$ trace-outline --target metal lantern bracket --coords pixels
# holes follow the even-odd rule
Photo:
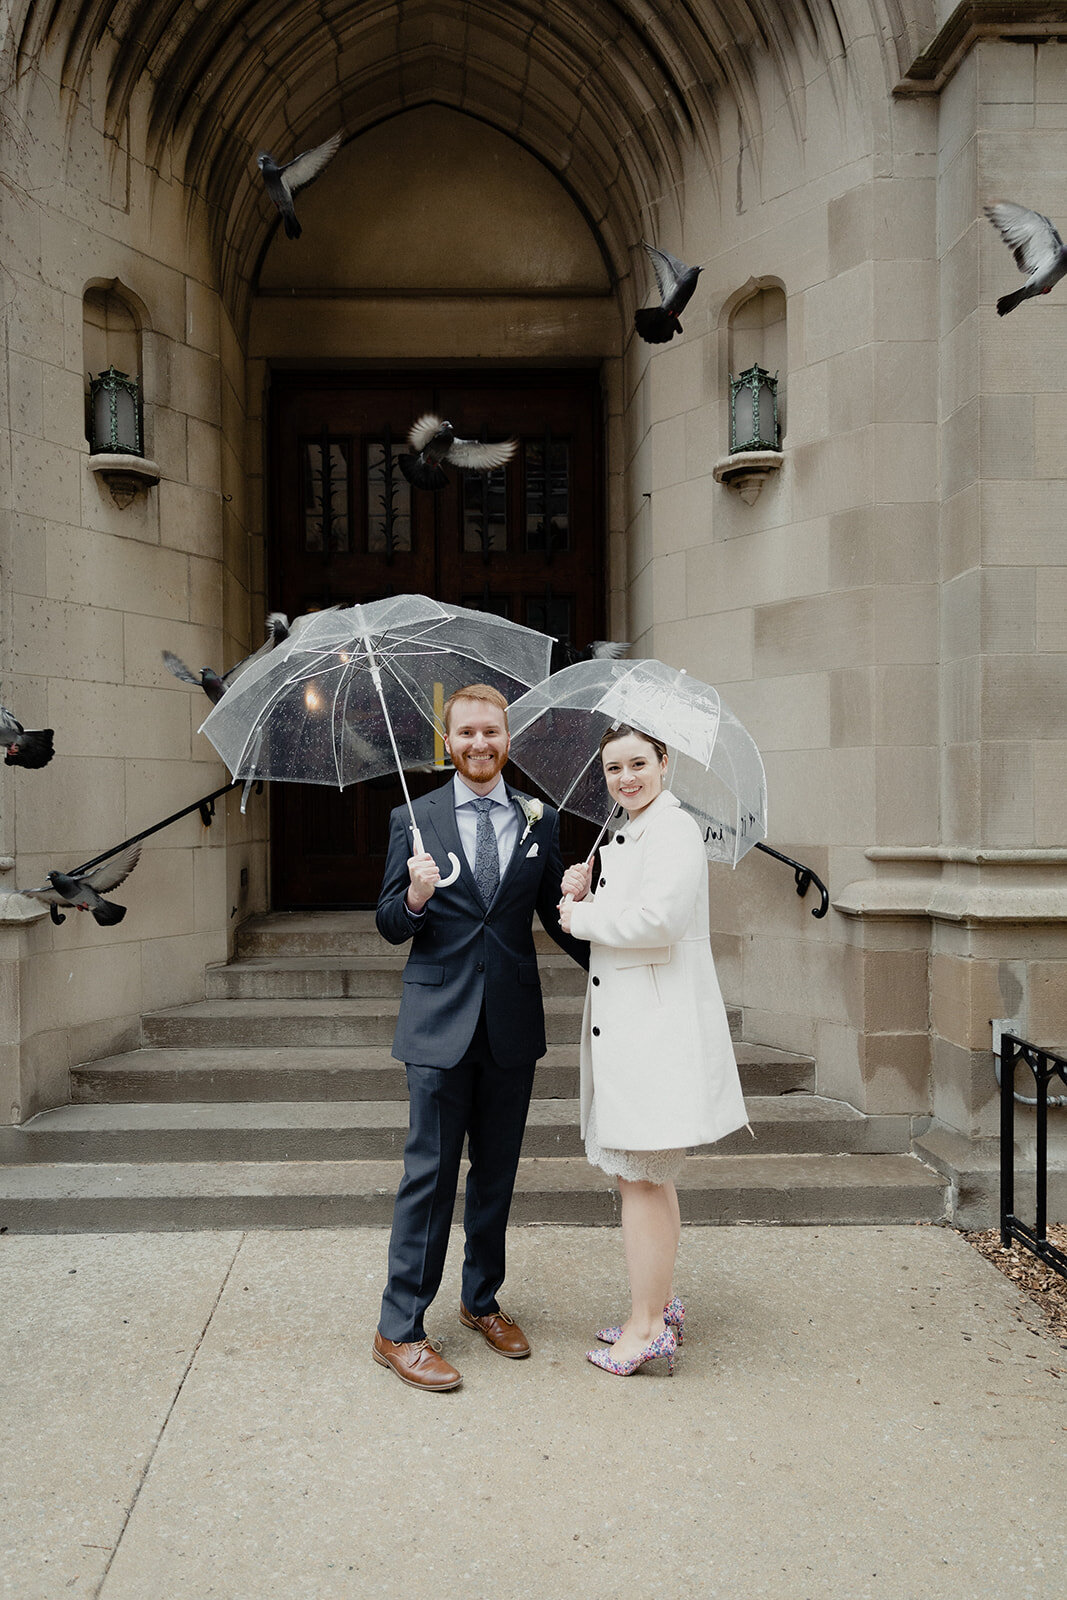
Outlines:
[[[754,503],[767,477],[782,466],[778,409],[778,376],[755,364],[735,378],[730,378],[730,454],[718,462],[712,470],[715,480],[735,489],[747,504]],[[746,437],[738,437],[738,397],[746,396],[746,409],[751,411],[751,424],[744,430]]]
[[[138,492],[161,481],[157,463],[144,457],[141,424],[140,388],[138,380],[111,365],[94,379],[90,374],[89,461],[91,470],[106,482],[116,505],[123,509],[130,504]]]

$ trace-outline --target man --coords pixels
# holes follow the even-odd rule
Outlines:
[[[466,1240],[459,1320],[482,1334],[493,1350],[509,1358],[526,1357],[530,1347],[520,1327],[499,1308],[496,1296],[505,1274],[505,1233],[537,1060],[546,1050],[543,1006],[532,931],[534,909],[552,938],[585,967],[589,948],[560,931],[557,911],[562,873],[556,811],[506,786],[501,775],[510,748],[506,700],[490,686],[472,683],[451,696],[444,709],[445,744],[455,768],[454,780],[413,804],[425,851],[414,855],[409,815],[403,806],[392,813],[386,868],[375,921],[381,934],[393,944],[412,940],[392,1054],[406,1063],[410,1104],[409,1132],[390,1239],[388,1274],[373,1357],[414,1387],[438,1391],[456,1388],[463,1379],[426,1336],[422,1319],[441,1282],[465,1135],[470,1162],[464,1218]],[[459,872],[441,881],[450,855]]]

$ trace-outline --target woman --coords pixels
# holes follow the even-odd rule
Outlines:
[[[707,860],[699,827],[664,786],[668,754],[663,742],[625,725],[607,732],[599,745],[609,795],[628,813],[628,821],[603,845],[596,894],[589,897],[590,868],[576,865],[563,876],[560,920],[565,931],[592,944],[581,1046],[582,1131],[589,1161],[619,1179],[623,1237],[631,1294],[631,1313],[621,1328],[606,1328],[596,1336],[614,1348],[587,1353],[589,1361],[619,1376],[631,1375],[644,1363],[662,1354],[672,1372],[685,1314],[671,1288],[680,1231],[679,1206],[674,1182],[689,1146],[709,1144],[748,1124],[736,1063],[709,942]]]

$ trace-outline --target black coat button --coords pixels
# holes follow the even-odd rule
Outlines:
[[[484,962],[480,961],[476,964],[476,969],[478,973],[484,972],[485,968]]]
[[[595,1026],[592,1029],[592,1033],[594,1037],[599,1037],[600,1033],[599,1027]]]
[[[616,837],[616,843],[622,845],[625,841],[625,836],[620,833]]]
[[[604,887],[606,884],[606,878],[601,877],[599,881],[599,887]]]
[[[599,986],[600,980],[598,976],[593,976],[592,981],[593,986]]]

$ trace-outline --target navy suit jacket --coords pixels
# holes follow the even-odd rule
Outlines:
[[[406,907],[412,839],[407,807],[398,807],[391,815],[387,860],[376,916],[378,931],[394,945],[413,940],[403,977],[403,993],[393,1048],[395,1058],[414,1064],[452,1067],[462,1058],[474,1034],[484,1002],[489,1041],[494,1059],[502,1066],[530,1064],[546,1052],[544,1014],[532,927],[534,910],[553,939],[583,967],[588,967],[589,945],[561,932],[557,911],[563,867],[559,849],[557,811],[549,806],[516,846],[489,909],[485,908],[464,852],[456,823],[452,782],[413,802],[424,848],[433,855],[444,876],[450,873],[449,851],[462,863],[458,879],[446,887],[438,886],[425,909],[425,917],[416,922]],[[508,795],[516,805],[522,793],[508,786]],[[526,828],[526,818],[520,813],[520,837]]]

